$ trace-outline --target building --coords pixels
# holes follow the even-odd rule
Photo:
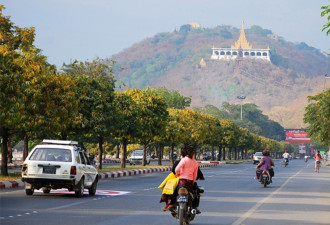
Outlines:
[[[217,48],[213,47],[212,50],[212,54],[211,59],[214,60],[232,60],[248,58],[255,59],[259,59],[263,60],[270,61],[270,51],[269,47],[266,49],[254,49],[251,44],[247,41],[245,34],[244,27],[244,22],[243,20],[241,30],[239,38],[231,48]]]

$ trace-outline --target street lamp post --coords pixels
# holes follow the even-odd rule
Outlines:
[[[245,96],[241,95],[236,97],[241,100],[241,121],[242,119],[242,101],[247,97]]]

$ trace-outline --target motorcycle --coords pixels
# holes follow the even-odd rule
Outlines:
[[[321,166],[321,161],[316,161],[316,172],[320,173],[319,172],[319,170]]]
[[[260,181],[263,186],[265,187],[271,183],[271,178],[270,174],[268,170],[263,170],[262,172]]]
[[[303,161],[307,163],[308,161],[308,157],[306,157],[303,159],[305,160]]]
[[[176,218],[179,222],[180,225],[185,225],[189,224],[192,220],[194,220],[196,213],[197,215],[197,210],[192,207],[192,205],[194,198],[199,197],[204,193],[204,188],[200,187],[194,192],[198,192],[196,193],[192,192],[188,187],[184,186],[180,186],[179,188],[178,186],[178,195],[176,200],[176,204],[175,211],[172,212],[172,216]]]
[[[289,163],[287,158],[284,158],[284,162],[283,163],[285,167],[289,164],[287,163]]]

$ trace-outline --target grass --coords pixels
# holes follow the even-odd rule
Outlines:
[[[102,169],[97,171],[100,173],[109,172],[113,172],[129,170],[140,169],[145,169],[163,167],[168,167],[171,165],[160,165],[162,166],[156,165],[151,165],[143,166],[139,165],[133,166],[133,165],[131,166],[126,166],[126,168],[122,168],[119,166],[114,166],[102,168]],[[5,181],[20,180],[21,178],[21,172],[18,172],[14,173],[9,173],[9,176],[6,176],[0,175],[0,182]]]
[[[15,173],[9,173],[9,176],[6,176],[0,175],[0,182],[5,181],[20,180],[21,178],[21,173],[19,172]]]

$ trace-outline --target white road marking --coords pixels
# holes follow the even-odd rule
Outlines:
[[[262,199],[258,202],[247,212],[242,216],[235,221],[232,225],[242,225],[243,220],[244,221],[252,215],[259,207],[270,199],[275,195],[279,193],[292,179],[301,173],[303,169],[302,169],[285,181],[278,189],[266,197]]]

